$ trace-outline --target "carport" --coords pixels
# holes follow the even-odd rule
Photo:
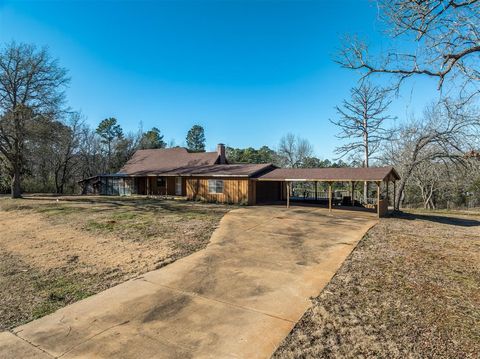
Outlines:
[[[355,185],[359,182],[363,182],[375,183],[376,187],[376,202],[375,207],[378,217],[385,215],[388,211],[389,197],[389,184],[393,183],[392,200],[393,204],[396,191],[396,181],[400,179],[398,174],[393,167],[372,167],[370,168],[278,168],[273,170],[258,177],[256,189],[257,197],[257,203],[272,201],[285,201],[287,208],[290,208],[292,193],[292,183],[297,182],[312,182],[315,186],[315,201],[318,201],[317,192],[318,183],[325,183],[328,187],[328,210],[332,211],[333,203],[334,199],[332,195],[336,183],[350,183],[350,201],[353,207],[355,203]]]

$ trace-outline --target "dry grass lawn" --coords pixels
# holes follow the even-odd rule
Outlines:
[[[383,220],[368,233],[320,295],[313,300],[313,304],[276,352],[273,358],[351,358],[364,357],[399,358],[478,358],[480,351],[480,213],[469,215],[465,213],[441,213],[429,214],[417,212]]]
[[[108,288],[143,273],[160,267],[205,247],[222,217],[231,207],[222,205],[170,200],[166,201],[140,198],[98,197],[67,197],[58,199],[32,197],[19,200],[0,198],[0,330],[9,329],[52,312],[61,307]]]

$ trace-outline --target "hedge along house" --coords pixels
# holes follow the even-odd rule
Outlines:
[[[218,144],[216,152],[192,153],[183,148],[138,150],[118,173],[109,175],[100,175],[81,181],[84,194],[119,195],[162,195],[183,196],[189,199],[213,202],[230,203],[254,205],[254,204],[285,203],[289,208],[291,201],[293,184],[299,182],[310,182],[315,184],[315,196],[312,202],[321,203],[322,199],[317,194],[317,185],[320,181],[328,185],[327,203],[330,210],[336,205],[350,206],[355,204],[354,191],[356,182],[374,182],[377,186],[376,210],[379,216],[384,214],[388,207],[388,183],[393,182],[395,192],[395,181],[400,178],[393,167],[367,168],[278,168],[270,164],[230,164],[225,155],[225,148],[223,144]],[[350,183],[351,193],[349,202],[344,199],[336,203],[333,192],[337,182]]]

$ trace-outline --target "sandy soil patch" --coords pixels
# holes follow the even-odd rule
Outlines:
[[[59,308],[143,273],[160,267],[205,247],[213,231],[230,207],[189,202],[115,198],[69,198],[59,200],[34,198],[21,200],[0,199],[0,329],[8,329],[49,313]]]

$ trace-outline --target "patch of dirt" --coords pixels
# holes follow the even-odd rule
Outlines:
[[[172,254],[173,248],[157,241],[140,242],[122,241],[110,235],[96,235],[61,224],[52,224],[41,215],[37,213],[21,213],[13,212],[2,212],[2,220],[0,224],[0,231],[2,235],[1,246],[3,250],[20,258],[31,266],[43,271],[66,266],[73,266],[77,269],[100,270],[110,268],[133,273],[142,271],[146,263],[163,260]]]
[[[480,215],[410,213],[394,218],[384,219],[365,236],[331,281],[317,298],[313,299],[313,306],[307,311],[275,353],[273,358],[346,358],[369,357],[408,358],[430,357],[435,358],[475,358],[480,351]]]
[[[9,329],[52,312],[61,307],[147,272],[161,267],[205,247],[220,220],[231,207],[188,202],[136,199],[94,198],[65,198],[58,202],[54,199],[32,199],[20,200],[0,199],[0,330]]]

